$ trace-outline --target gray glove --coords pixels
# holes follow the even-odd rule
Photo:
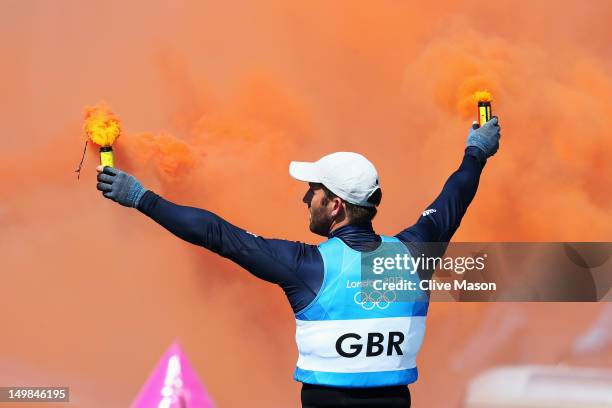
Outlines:
[[[106,166],[102,169],[99,165],[98,169],[99,173],[97,177],[97,189],[102,192],[103,196],[112,200],[124,206],[131,207],[137,207],[140,200],[147,190],[142,185],[134,176],[112,167]]]
[[[478,127],[477,121],[474,123],[468,135],[467,142],[467,147],[474,146],[481,150],[489,157],[493,156],[497,151],[499,147],[500,133],[500,127],[498,123],[498,118],[494,116],[481,127]]]

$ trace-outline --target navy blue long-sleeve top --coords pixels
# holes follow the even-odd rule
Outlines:
[[[139,201],[138,209],[178,237],[193,244],[206,248],[233,261],[257,277],[276,284],[284,290],[293,310],[297,313],[313,301],[322,285],[324,274],[323,260],[317,246],[295,241],[263,238],[235,226],[213,213],[202,209],[178,205],[168,201],[148,190]],[[421,245],[428,243],[448,243],[458,227],[476,192],[482,170],[486,162],[486,155],[477,147],[467,147],[461,165],[447,180],[440,194],[427,208],[413,225],[394,235],[413,251],[426,251]],[[330,233],[330,237],[337,237],[357,251],[371,251],[381,240],[370,224],[342,226]]]

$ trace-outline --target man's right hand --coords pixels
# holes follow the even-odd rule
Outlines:
[[[487,157],[493,156],[497,151],[499,147],[500,133],[500,126],[498,122],[498,118],[494,116],[481,127],[478,127],[478,123],[474,122],[467,138],[467,147],[474,146],[483,151]]]
[[[104,197],[108,198],[124,206],[136,208],[141,198],[147,190],[142,185],[134,176],[112,167],[106,166],[98,166],[97,170],[99,173],[97,177],[97,189],[102,192]]]

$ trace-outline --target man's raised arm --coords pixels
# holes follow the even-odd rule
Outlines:
[[[468,135],[467,145],[461,165],[448,179],[438,197],[425,210],[414,225],[400,232],[396,237],[405,242],[449,242],[455,232],[459,226],[463,217],[476,193],[481,173],[488,158],[495,154],[499,147],[500,129],[497,118],[494,117],[480,128],[474,124]]]
[[[136,208],[176,236],[191,243],[208,249],[236,263],[257,277],[281,286],[287,295],[294,309],[303,307],[319,288],[322,268],[317,268],[322,262],[320,255],[315,246],[298,242],[260,237],[232,224],[215,214],[206,210],[175,204],[144,188],[136,178],[120,170],[109,167],[99,167],[97,188],[106,197],[124,206]]]

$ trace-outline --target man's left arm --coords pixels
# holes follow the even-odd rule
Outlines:
[[[463,217],[477,190],[481,173],[488,158],[495,154],[499,146],[500,130],[497,118],[495,117],[480,128],[474,125],[468,136],[467,145],[461,165],[448,179],[438,197],[426,209],[415,224],[395,236],[404,242],[449,242],[460,224]]]

